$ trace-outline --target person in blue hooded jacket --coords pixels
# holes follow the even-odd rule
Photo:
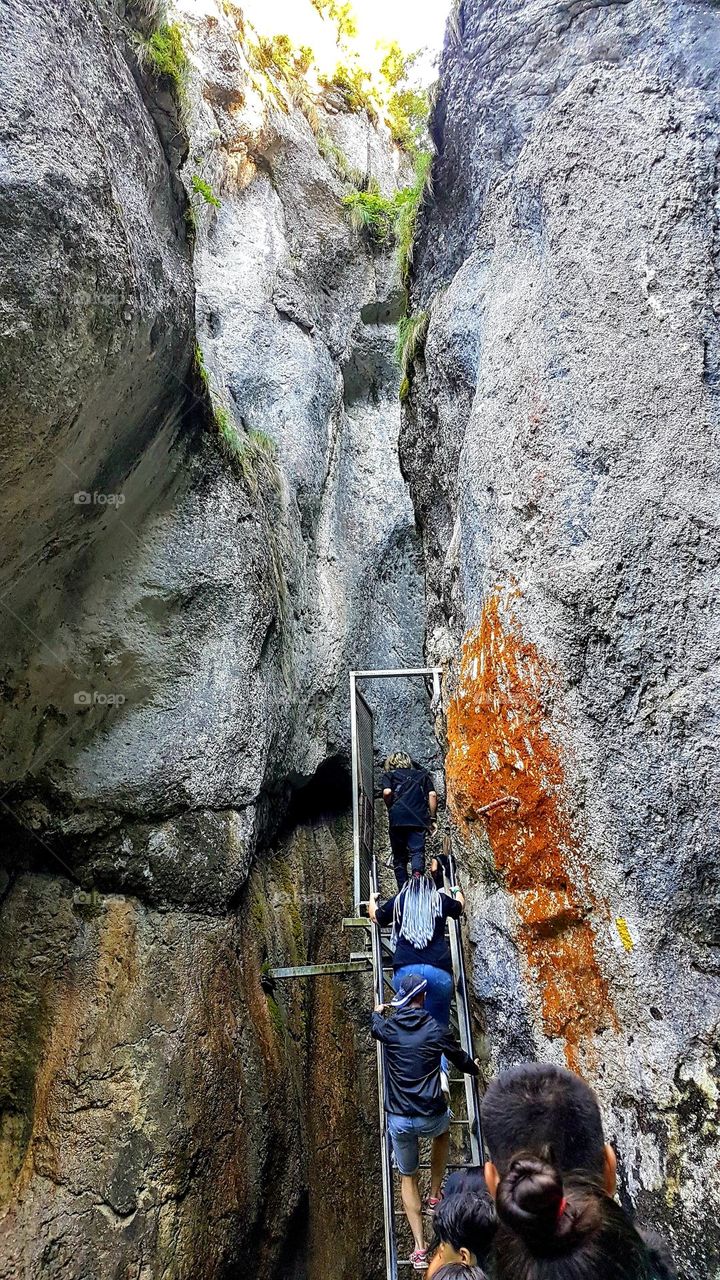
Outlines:
[[[427,1251],[424,1235],[421,1198],[418,1184],[419,1138],[432,1138],[430,1200],[438,1202],[448,1159],[450,1115],[440,1082],[441,1059],[444,1055],[466,1074],[477,1075],[480,1065],[466,1054],[448,1028],[439,1024],[424,1008],[427,979],[414,973],[405,973],[398,982],[390,1006],[378,1004],[372,1016],[372,1036],[384,1044],[385,1080],[385,1110],[396,1163],[400,1175],[403,1206],[414,1237],[415,1248],[410,1260],[415,1270],[427,1269]],[[387,1018],[382,1015],[388,1007],[393,1015]]]

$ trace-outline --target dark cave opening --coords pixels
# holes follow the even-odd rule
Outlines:
[[[283,823],[283,831],[287,832],[298,826],[317,825],[346,813],[350,810],[352,799],[351,775],[344,757],[337,755],[325,759],[309,780],[304,781],[293,789]]]

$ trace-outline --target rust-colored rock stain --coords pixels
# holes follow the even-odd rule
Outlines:
[[[553,675],[535,646],[523,636],[516,614],[517,590],[494,590],[486,600],[479,627],[467,635],[463,647],[458,689],[448,710],[449,747],[446,765],[449,800],[458,822],[484,820],[496,864],[514,898],[520,922],[520,941],[533,983],[538,984],[545,1034],[564,1039],[567,1064],[577,1070],[586,1056],[592,1033],[615,1022],[607,985],[597,962],[595,933],[587,917],[589,907],[602,907],[573,881],[568,862],[577,863],[577,844],[564,803],[565,780],[561,757],[549,731],[544,703]]]

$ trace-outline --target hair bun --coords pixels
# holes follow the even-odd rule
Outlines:
[[[517,1234],[529,1240],[551,1240],[557,1236],[559,1220],[562,1216],[564,1196],[563,1182],[559,1171],[549,1163],[531,1155],[519,1155],[512,1159],[508,1173],[501,1179],[497,1193],[497,1211],[500,1218]]]

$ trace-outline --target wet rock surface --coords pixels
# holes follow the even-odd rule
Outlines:
[[[267,855],[263,871],[252,873],[240,915],[213,919],[200,913],[152,910],[135,898],[107,894],[85,903],[66,879],[38,875],[19,878],[3,904],[0,1035],[3,1125],[0,1149],[1,1242],[0,1275],[9,1280],[24,1276],[251,1276],[264,1277],[314,1275],[375,1273],[364,1256],[380,1229],[372,1189],[375,1056],[362,1019],[369,979],[269,985],[263,975],[269,954],[278,964],[335,958],[347,876],[348,825],[341,821],[324,829],[303,828]]]
[[[717,1144],[719,987],[717,846],[718,636],[713,600],[718,571],[717,242],[717,72],[720,20],[716,6],[576,5],[529,3],[483,5],[465,1],[446,45],[436,117],[435,202],[427,203],[415,259],[413,306],[429,310],[428,340],[416,365],[400,448],[425,540],[430,660],[452,659],[455,685],[449,712],[448,786],[471,876],[476,991],[486,1003],[489,1037],[498,1064],[530,1055],[572,1062],[596,1083],[620,1158],[623,1197],[672,1239],[686,1276],[715,1275],[719,1264],[713,1168]]]

